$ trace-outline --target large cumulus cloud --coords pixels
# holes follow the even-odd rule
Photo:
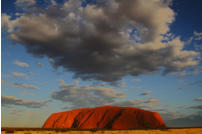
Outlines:
[[[12,41],[17,42],[25,46],[28,52],[36,56],[46,56],[54,60],[53,65],[55,68],[62,66],[68,71],[74,72],[74,76],[84,79],[92,79],[106,81],[115,81],[119,80],[123,77],[129,75],[136,76],[142,74],[149,74],[162,69],[164,70],[164,74],[171,72],[181,71],[198,63],[195,59],[198,53],[191,51],[183,50],[184,44],[179,37],[165,41],[163,36],[169,32],[169,25],[174,21],[175,15],[174,11],[169,6],[169,1],[161,0],[109,0],[97,0],[95,5],[90,3],[85,6],[81,6],[82,0],[69,0],[62,4],[55,4],[49,5],[46,9],[25,13],[16,18],[11,20],[9,15],[4,14],[2,17],[2,25],[7,29],[10,34],[9,37]]]

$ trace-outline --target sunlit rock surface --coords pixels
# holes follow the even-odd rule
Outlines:
[[[161,117],[158,113],[131,107],[127,107],[107,106],[102,106],[104,107],[88,108],[76,109],[74,110],[56,113],[53,113],[46,121],[43,126],[43,128],[68,128],[87,129],[136,129],[157,128],[166,128],[166,126],[163,121]]]

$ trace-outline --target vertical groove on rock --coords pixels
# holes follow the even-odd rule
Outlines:
[[[143,125],[142,124],[143,120],[142,122],[143,119],[140,112],[140,114],[138,114],[138,111],[136,115],[137,123],[138,127]]]
[[[66,118],[65,116],[64,122],[66,122],[68,118],[68,113],[66,113]]]
[[[58,119],[55,119],[52,125],[52,127],[53,129],[56,123],[56,120]]]
[[[120,117],[124,110],[122,108],[114,117],[110,122],[108,122],[104,128],[108,129],[112,129],[112,126],[115,121],[116,120]]]
[[[63,122],[63,128],[66,128],[66,126],[64,126],[68,124],[66,124],[68,117],[68,113],[65,113],[65,118]]]
[[[77,128],[78,126],[78,118],[82,113],[83,112],[79,112],[74,119],[74,121],[71,127],[72,128]]]
[[[136,123],[138,123],[134,125],[138,126],[141,118],[139,114],[138,116],[138,111],[134,110],[135,117],[136,119]]]
[[[90,114],[84,122],[79,126],[77,127],[80,128],[91,116],[96,112],[94,111],[90,111],[91,113]]]
[[[60,119],[60,117],[61,119],[63,115],[61,114],[55,121],[54,119],[53,126],[52,124],[53,128],[56,128],[56,124]]]
[[[100,124],[104,119],[106,115],[109,110],[106,110],[101,119],[98,123],[97,121],[97,126],[99,129]]]

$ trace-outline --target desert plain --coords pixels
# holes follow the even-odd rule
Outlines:
[[[202,128],[175,128],[163,129],[139,130],[83,130],[65,129],[50,129],[32,128],[2,128],[1,130],[1,134],[202,134]]]

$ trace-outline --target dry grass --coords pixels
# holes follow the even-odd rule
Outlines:
[[[24,128],[18,129],[12,128],[3,128],[1,132],[3,134],[202,134],[202,128],[185,128],[175,129],[171,129],[147,130],[79,130],[71,130],[67,129],[63,130],[59,130],[41,129],[22,129]]]

